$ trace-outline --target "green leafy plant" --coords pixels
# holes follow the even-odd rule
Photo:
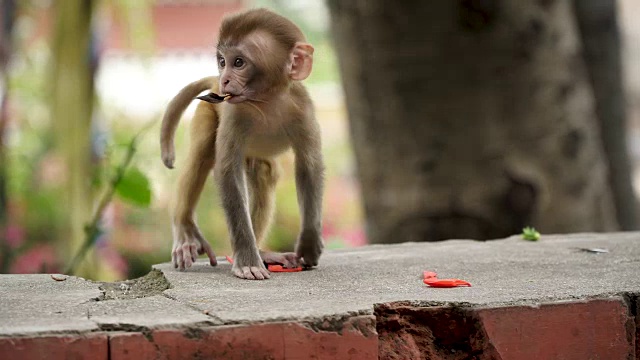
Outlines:
[[[136,167],[129,168],[129,167],[137,150],[137,146],[140,136],[149,129],[151,124],[141,130],[129,143],[127,147],[127,151],[123,160],[117,167],[92,216],[92,220],[85,226],[85,239],[82,245],[69,264],[65,272],[67,274],[73,274],[76,268],[87,252],[95,243],[97,238],[102,234],[102,230],[100,222],[107,207],[115,195],[122,199],[134,205],[147,208],[150,204],[151,198],[151,189],[150,182],[146,175]]]
[[[136,167],[132,167],[127,171],[125,172],[116,187],[116,194],[119,198],[136,206],[145,208],[149,206],[151,201],[151,188],[149,179],[141,170]]]
[[[533,241],[538,241],[540,237],[540,234],[535,228],[531,227],[525,227],[524,229],[523,227],[522,237],[524,240]]]

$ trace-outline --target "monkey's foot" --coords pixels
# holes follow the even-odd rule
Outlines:
[[[208,242],[204,238],[195,223],[189,224],[182,224],[178,225],[174,224],[173,229],[173,237],[172,262],[175,268],[180,270],[184,270],[192,266],[199,255],[206,254],[209,259],[211,267],[217,265],[216,256]]]
[[[296,253],[291,252],[283,253],[264,251],[260,251],[260,255],[263,261],[268,264],[279,264],[286,268],[296,268],[302,265],[300,259]]]
[[[308,267],[317,266],[320,256],[323,252],[324,244],[319,232],[312,230],[303,230],[299,236],[296,246],[296,254],[301,259],[303,266]]]
[[[243,279],[254,280],[262,280],[270,278],[270,274],[259,256],[246,256],[235,254],[232,269],[233,274],[238,277]]]

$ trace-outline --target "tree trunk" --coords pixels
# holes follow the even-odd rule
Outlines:
[[[53,49],[53,74],[51,98],[52,102],[52,118],[56,134],[56,146],[67,166],[67,181],[66,188],[67,202],[63,205],[69,209],[70,214],[63,235],[67,245],[64,253],[69,260],[84,241],[85,234],[84,227],[90,218],[92,207],[91,181],[92,175],[91,154],[91,120],[94,96],[93,78],[90,47],[91,39],[91,24],[94,2],[90,0],[54,1],[56,21],[55,21]],[[79,275],[92,276],[86,265],[80,269]]]
[[[583,44],[583,52],[595,97],[595,106],[600,126],[605,151],[610,169],[609,180],[613,195],[618,221],[622,230],[638,230],[637,199],[633,190],[631,178],[631,168],[626,136],[627,128],[625,107],[626,103],[624,89],[622,81],[622,67],[620,37],[617,18],[616,1],[612,0],[574,0],[574,4],[578,26]]]
[[[10,250],[7,240],[8,196],[7,182],[8,178],[8,166],[5,143],[6,131],[9,120],[8,102],[9,96],[9,64],[13,50],[13,31],[16,13],[16,5],[14,0],[5,0],[0,3],[0,8],[2,11],[0,14],[0,273],[7,273],[9,268]]]
[[[453,238],[491,239],[519,233],[524,225],[534,225],[545,233],[614,230],[618,228],[593,103],[593,96],[584,66],[570,0],[519,1],[481,0],[388,2],[383,0],[329,1],[359,174],[362,185],[369,241],[373,243],[439,240]]]

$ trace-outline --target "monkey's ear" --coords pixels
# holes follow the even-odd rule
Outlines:
[[[310,44],[301,42],[297,42],[294,47],[290,55],[290,63],[289,76],[294,80],[303,80],[307,78],[310,74],[312,69],[314,47]]]

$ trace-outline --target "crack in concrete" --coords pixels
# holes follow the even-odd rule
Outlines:
[[[151,328],[143,326],[124,323],[114,323],[102,324],[98,323],[97,325],[101,331],[109,333],[110,332],[119,332],[136,333],[140,333],[151,342],[153,342],[153,331]]]
[[[640,309],[640,294],[636,293],[626,293],[621,295],[624,302],[629,312],[629,318],[626,323],[626,327],[627,341],[632,347],[635,342],[635,351],[637,355],[640,355],[640,343],[639,345],[640,337],[640,318],[638,312]]]
[[[216,315],[210,314],[207,310],[204,311],[191,304],[183,302],[168,294],[162,291],[161,295],[166,298],[179,304],[205,315],[212,319],[212,321],[207,323],[213,326],[224,325],[230,325],[230,323],[224,321]]]
[[[621,295],[623,298],[628,307],[630,312],[630,316],[637,318],[638,316],[638,312],[640,305],[640,293],[625,293]]]
[[[203,339],[205,336],[205,332],[200,328],[195,328],[191,327],[184,330],[183,334],[186,338],[191,339]]]

